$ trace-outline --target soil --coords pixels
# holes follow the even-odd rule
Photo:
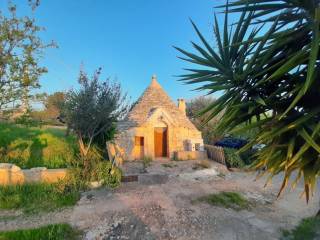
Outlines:
[[[147,173],[142,173],[142,163],[127,163],[124,168],[127,175],[139,175],[138,182],[125,183],[115,190],[103,188],[93,190],[83,193],[81,198],[76,207],[37,216],[24,216],[16,212],[0,211],[0,230],[6,230],[37,227],[50,223],[67,222],[79,229],[84,231],[83,239],[146,239],[164,239],[168,240],[175,239],[187,240],[196,239],[238,240],[245,239],[278,239],[281,234],[281,229],[290,229],[301,219],[315,214],[319,207],[319,196],[315,196],[307,206],[304,199],[298,197],[303,188],[300,184],[294,191],[287,191],[280,199],[275,198],[281,182],[281,176],[275,177],[272,185],[264,188],[265,178],[260,179],[255,181],[255,174],[246,172],[230,172],[223,166],[213,162],[210,169],[194,169],[195,161],[185,161],[181,162],[169,161],[170,167],[162,161],[154,161],[147,169]],[[192,201],[199,197],[221,191],[235,191],[241,193],[254,204],[250,209],[238,211],[209,205],[205,203]]]

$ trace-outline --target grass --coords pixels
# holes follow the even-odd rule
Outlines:
[[[283,230],[282,233],[282,238],[280,239],[287,240],[307,240],[320,239],[320,217],[312,217],[301,220],[298,226],[291,230]]]
[[[178,166],[175,164],[167,163],[163,163],[162,166],[166,168],[172,168]]]
[[[205,202],[211,205],[223,207],[228,208],[230,208],[238,211],[244,209],[248,209],[250,206],[250,202],[240,194],[236,192],[221,192],[216,194],[212,194],[198,198],[193,202]]]
[[[201,160],[197,162],[196,162],[193,167],[194,170],[201,169],[206,169],[211,167],[211,164],[209,160]]]
[[[53,168],[58,168],[67,167],[72,161],[77,151],[77,146],[75,138],[73,136],[65,137],[65,129],[30,127],[25,127],[10,123],[0,123],[0,156],[1,162],[13,163],[22,168],[42,167]]]
[[[33,229],[21,230],[12,231],[0,232],[0,240],[66,240],[64,239],[73,240],[80,239],[82,233],[78,231],[71,227],[70,225],[66,224],[52,224],[54,225],[50,225],[38,228]]]
[[[39,184],[31,184],[11,186],[0,186],[0,209],[21,209],[24,213],[28,214],[32,214],[37,213],[43,211],[51,211],[60,208],[74,205],[78,200],[81,194],[76,190],[69,187],[63,183],[47,184],[43,183]]]

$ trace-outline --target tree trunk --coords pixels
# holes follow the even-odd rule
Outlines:
[[[319,209],[316,215],[316,217],[320,217],[320,209]]]

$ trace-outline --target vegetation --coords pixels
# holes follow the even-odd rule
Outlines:
[[[199,169],[210,168],[211,166],[210,160],[202,160],[198,161],[194,164],[193,169]]]
[[[227,167],[230,168],[242,168],[246,165],[244,161],[242,159],[238,153],[236,149],[226,148],[224,148],[225,158]]]
[[[50,211],[54,210],[58,208],[74,205],[78,200],[80,196],[79,192],[74,188],[71,187],[64,182],[59,182],[54,184],[30,184],[11,186],[0,186],[0,209],[22,209],[25,214],[31,214],[43,211]]]
[[[222,96],[202,111],[202,114],[208,114],[207,121],[223,111],[225,111],[217,128],[220,132],[238,133],[258,128],[253,139],[242,149],[245,150],[259,143],[261,147],[257,153],[257,159],[253,167],[257,169],[265,167],[271,177],[284,171],[284,179],[279,194],[285,189],[292,173],[298,171],[299,173],[292,186],[303,176],[305,186],[306,200],[309,200],[310,193],[314,191],[317,177],[320,173],[320,122],[320,109],[318,104],[320,77],[319,45],[320,31],[320,11],[319,0],[282,0],[278,1],[262,0],[235,0],[226,4],[224,27],[221,33],[216,17],[213,29],[217,44],[217,49],[211,46],[201,34],[196,25],[192,23],[204,47],[193,43],[198,55],[176,48],[184,55],[183,59],[197,66],[181,77],[182,81],[191,84],[203,84],[199,89],[212,93],[223,90]],[[242,14],[236,24],[229,24],[228,15],[234,12]]]
[[[215,100],[213,98],[209,97],[197,97],[186,103],[186,111],[187,115],[189,118],[197,128],[198,129],[202,132],[204,143],[209,144],[213,144],[222,137],[217,133],[215,129],[221,117],[221,114],[216,116],[209,121],[205,124],[204,124],[207,118],[207,114],[201,115],[198,114],[206,107],[213,104]]]
[[[50,95],[45,94],[42,100],[43,103],[45,107],[44,110],[38,111],[32,111],[30,114],[31,118],[35,120],[44,124],[57,125],[62,125],[61,119],[63,121],[62,110],[65,101],[65,97],[66,97],[64,92],[56,92]]]
[[[81,235],[81,233],[70,226],[71,225],[65,224],[52,224],[54,225],[50,225],[34,229],[20,230],[12,231],[0,232],[0,240],[37,240],[41,239],[52,240],[66,240],[64,239],[73,240],[80,239]]]
[[[8,13],[6,16],[4,11],[0,11],[0,93],[0,110],[6,110],[13,105],[14,107],[22,102],[25,108],[28,109],[28,101],[31,97],[30,89],[39,88],[39,79],[41,75],[47,72],[47,69],[39,65],[39,61],[45,49],[55,45],[53,44],[44,44],[39,37],[39,35],[44,29],[38,26],[37,26],[34,19],[27,16],[21,16],[20,18],[16,12],[16,6],[10,1],[8,1]],[[39,3],[39,1],[35,1],[29,0],[32,10],[35,10]]]
[[[112,83],[108,80],[101,82],[98,80],[101,73],[101,69],[96,71],[91,79],[81,70],[79,79],[80,89],[68,92],[65,103],[63,107],[63,115],[68,126],[73,130],[76,135],[78,140],[80,153],[82,158],[86,158],[90,149],[94,144],[100,145],[104,150],[106,141],[112,139],[115,131],[115,123],[128,111],[128,106],[126,103],[127,95],[122,93],[121,85],[117,82]]]
[[[320,237],[320,218],[318,217],[311,217],[302,220],[297,227],[289,231],[287,230],[283,230],[281,239],[286,240],[310,240],[319,239]]]
[[[146,172],[147,172],[147,167],[148,167],[150,166],[153,159],[151,158],[153,157],[148,156],[144,156],[142,160],[143,170],[141,171]]]
[[[53,168],[60,168],[69,166],[72,162],[77,152],[77,147],[75,138],[73,136],[65,137],[65,131],[61,129],[49,128],[25,127],[9,123],[0,123],[0,154],[1,162],[13,163],[22,168],[42,167]]]
[[[99,148],[94,147],[90,149],[86,159],[80,156],[75,159],[71,169],[70,170],[69,178],[65,181],[72,187],[79,189],[87,189],[90,182],[96,182],[96,181],[101,183],[101,185],[114,188],[120,185],[122,173],[120,169],[114,166],[109,160],[105,160]],[[85,160],[89,159],[90,161]]]
[[[216,194],[212,194],[198,198],[195,202],[205,202],[212,205],[217,206],[219,206],[227,208],[231,208],[238,211],[238,210],[247,209],[250,207],[250,202],[246,199],[240,194],[235,192],[221,192]]]
[[[166,168],[172,168],[178,166],[175,164],[167,163],[163,163],[162,166]]]

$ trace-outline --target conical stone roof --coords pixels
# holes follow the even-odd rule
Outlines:
[[[176,104],[173,102],[161,86],[157,81],[155,76],[153,76],[151,83],[143,93],[125,119],[118,125],[122,131],[131,127],[135,127],[140,126],[145,123],[150,115],[158,108],[164,109],[178,125],[187,128],[191,130],[197,130],[184,113],[180,111]]]

